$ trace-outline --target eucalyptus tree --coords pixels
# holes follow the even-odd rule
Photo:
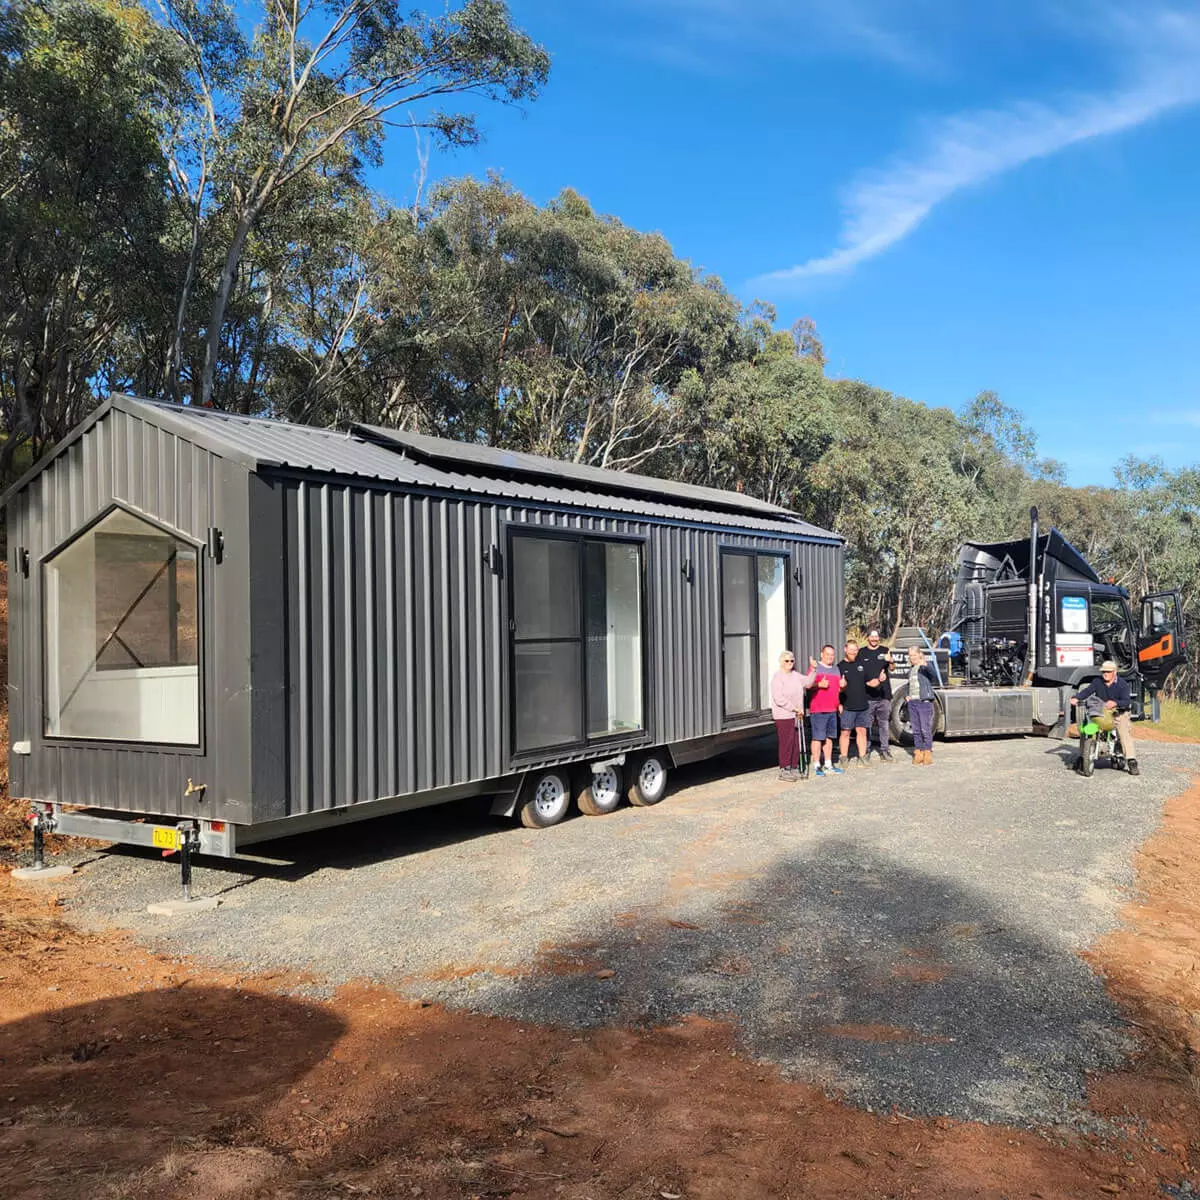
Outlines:
[[[153,121],[172,85],[175,71],[161,30],[139,4],[116,0],[16,0],[0,5],[0,411],[7,437],[0,455],[0,475],[8,475],[17,456],[37,455],[79,420],[92,404],[95,382],[116,369],[112,352],[128,331],[155,326],[163,319],[163,281],[172,269],[159,241],[164,222],[163,177]]]
[[[171,126],[172,161],[184,168],[172,172],[182,195],[188,195],[195,230],[202,218],[221,231],[218,265],[211,286],[196,399],[211,404],[229,303],[251,236],[295,187],[318,170],[358,179],[365,164],[380,162],[386,124],[396,122],[427,130],[448,145],[470,144],[480,136],[474,114],[443,103],[462,96],[483,96],[511,103],[535,97],[549,74],[547,53],[513,25],[503,0],[471,0],[442,14],[405,13],[395,0],[344,0],[330,4],[296,0],[269,0],[253,33],[245,38],[232,6],[212,0],[204,8],[193,0],[162,0],[165,21],[189,62],[194,118]],[[195,236],[191,262],[202,255]],[[181,290],[181,308],[187,309],[187,286]]]
[[[676,393],[686,373],[705,361],[709,345],[737,325],[737,305],[717,282],[698,275],[659,235],[639,233],[614,218],[596,214],[583,198],[569,190],[540,208],[499,180],[464,179],[438,187],[416,228],[415,254],[396,259],[404,278],[390,280],[392,297],[369,359],[373,373],[390,375],[391,387],[378,391],[388,419],[415,424],[435,432],[613,467],[637,467],[675,444],[683,433]]]

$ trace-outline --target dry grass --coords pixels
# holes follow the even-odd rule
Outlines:
[[[1165,699],[1161,703],[1161,718],[1157,727],[1161,732],[1177,737],[1200,741],[1200,706],[1190,704],[1180,701]]]

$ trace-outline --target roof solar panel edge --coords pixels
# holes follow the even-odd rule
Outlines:
[[[364,424],[356,424],[352,428],[369,436],[413,451],[421,456],[447,462],[471,462],[480,466],[553,480],[564,480],[582,484],[593,484],[605,491],[626,491],[690,501],[713,507],[717,506],[769,516],[792,516],[791,510],[740,493],[549,458]]]

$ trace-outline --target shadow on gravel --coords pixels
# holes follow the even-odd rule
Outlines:
[[[324,1058],[345,1027],[328,1009],[272,994],[215,987],[180,987],[141,992],[45,1012],[0,1026],[0,1070],[4,1083],[4,1120],[0,1122],[0,1195],[106,1195],[114,1172],[154,1172],[160,1185],[181,1139],[197,1138],[215,1146],[232,1146],[255,1140],[260,1115]]]
[[[472,981],[471,995],[449,997],[473,1008],[556,1025],[641,1027],[672,1023],[690,1013],[735,1021],[750,1052],[797,1076],[844,1093],[859,1105],[1030,1126],[1077,1120],[1086,1072],[1114,1067],[1130,1048],[1099,980],[1069,948],[1051,945],[1017,928],[1008,928],[979,894],[917,871],[848,841],[833,840],[784,863],[755,883],[702,909],[692,905],[676,919],[639,920],[583,946],[559,949],[550,973]]]
[[[262,877],[294,882],[323,869],[347,870],[463,843],[513,828],[511,819],[490,815],[491,797],[472,798],[346,824],[248,846],[245,855],[230,859],[196,856],[196,866],[243,877],[210,894],[224,894]],[[776,762],[774,736],[756,740],[708,760],[680,768],[672,773],[672,792],[720,780],[735,782],[739,776],[760,771]],[[132,846],[112,846],[101,853],[153,861],[161,859],[161,851]],[[569,819],[584,819],[576,812]]]

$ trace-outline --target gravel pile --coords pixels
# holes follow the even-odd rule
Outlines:
[[[461,804],[368,823],[269,847],[284,865],[200,867],[195,893],[223,895],[218,911],[172,920],[147,916],[145,905],[175,894],[176,870],[153,857],[123,850],[96,856],[68,888],[75,920],[130,928],[159,951],[251,971],[305,972],[326,991],[351,978],[383,981],[415,997],[530,1021],[572,1026],[660,1024],[692,1013],[735,1021],[748,1052],[864,1106],[1028,1125],[1081,1123],[1084,1074],[1116,1066],[1131,1048],[1121,1018],[1078,953],[1114,924],[1132,882],[1131,853],[1155,828],[1163,801],[1184,789],[1200,763],[1200,746],[1143,744],[1139,779],[1100,768],[1090,781],[1068,770],[1074,747],[1034,738],[938,745],[932,769],[899,761],[795,785],[777,781],[767,745],[680,772],[665,803],[531,832],[488,818],[485,804]]]

